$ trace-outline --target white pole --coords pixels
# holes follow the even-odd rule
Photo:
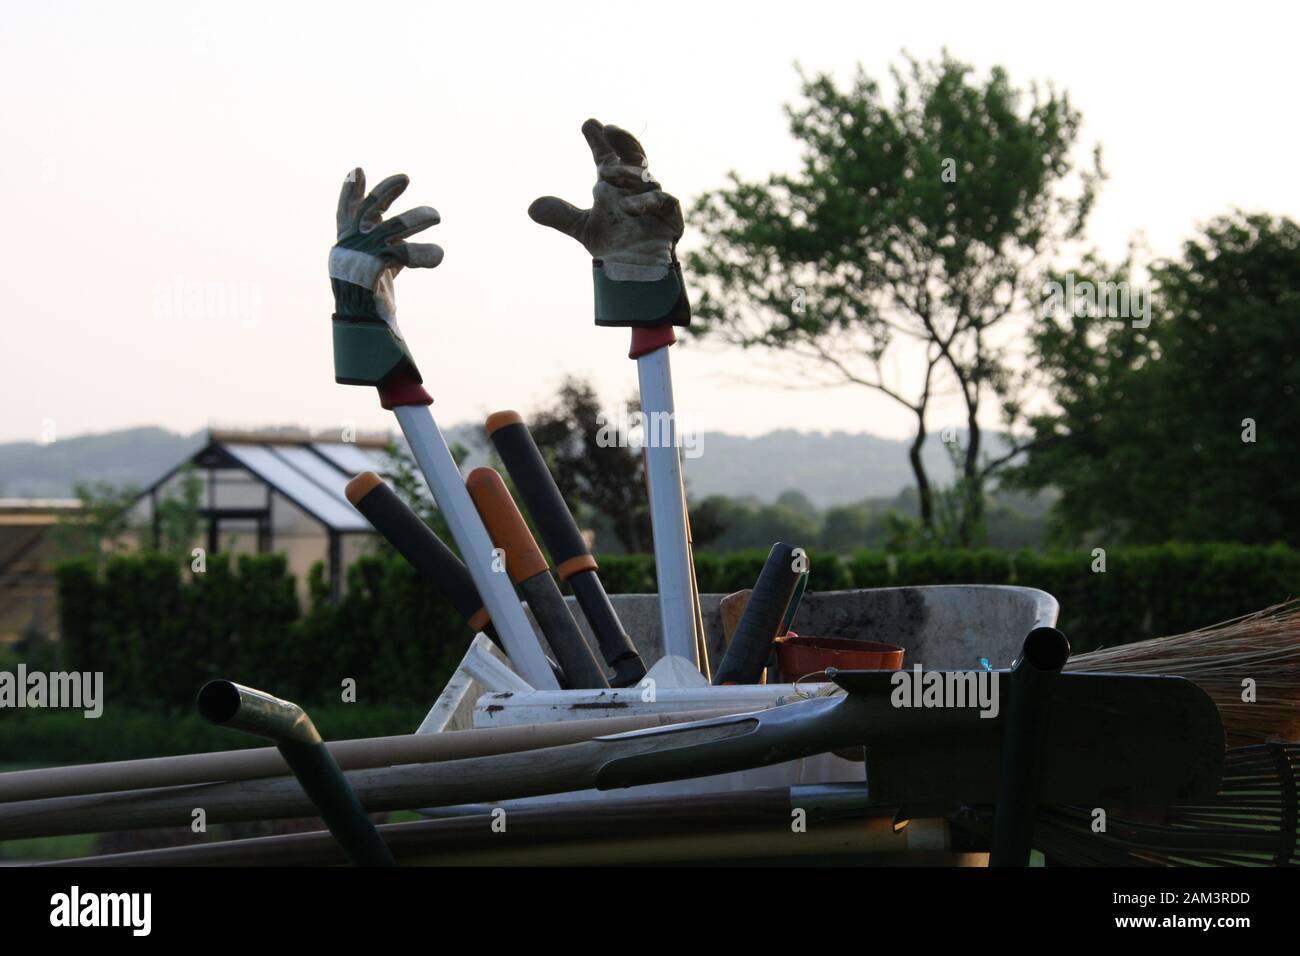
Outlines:
[[[394,412],[415,458],[460,550],[470,574],[515,669],[529,684],[538,689],[558,689],[559,685],[517,597],[507,573],[493,570],[493,545],[469,495],[458,467],[428,407],[424,405],[398,405]]]
[[[681,462],[677,446],[677,434],[668,347],[664,346],[637,358],[641,407],[645,422],[645,441],[654,547],[664,653],[683,657],[699,666],[695,628],[684,506]]]

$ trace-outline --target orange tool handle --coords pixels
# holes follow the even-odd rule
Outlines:
[[[518,584],[548,570],[547,562],[501,476],[492,468],[480,467],[473,470],[466,480],[466,486],[493,543],[505,552],[506,570],[514,583]]]

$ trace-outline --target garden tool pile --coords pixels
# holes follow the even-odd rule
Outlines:
[[[427,205],[386,216],[408,179],[392,175],[369,191],[360,168],[348,175],[339,198],[336,243],[330,253],[335,377],[339,383],[375,387],[383,407],[393,411],[453,539],[445,543],[374,473],[358,475],[347,488],[348,499],[480,636],[416,735],[325,744],[302,708],[229,680],[213,681],[198,696],[199,711],[212,722],[268,737],[274,749],[0,775],[0,838],[188,824],[198,806],[211,823],[321,816],[325,831],[86,858],[90,864],[571,863],[875,860],[938,852],[999,866],[1026,866],[1034,849],[1087,856],[1088,832],[1076,822],[1090,807],[1174,817],[1176,808],[1219,800],[1225,762],[1225,730],[1216,704],[1194,680],[1157,673],[1073,672],[1066,636],[1047,625],[1020,632],[1021,650],[1008,668],[937,672],[827,668],[812,683],[774,669],[774,643],[789,631],[810,576],[805,553],[788,543],[775,542],[718,660],[711,662],[691,551],[668,350],[692,313],[676,246],[685,229],[681,206],[650,174],[645,148],[626,130],[590,119],[581,127],[597,172],[590,209],[545,196],[527,209],[532,219],[580,242],[590,260],[597,326],[629,329],[644,415],[658,424],[646,453],[661,658],[644,659],[603,587],[597,563],[521,415],[504,410],[489,417],[485,429],[507,475],[482,467],[464,479],[429,408],[433,400],[398,324],[394,281],[403,268],[430,269],[442,262],[441,247],[409,240],[440,220]],[[531,701],[537,719],[485,729],[455,729],[442,700],[467,688],[506,718],[516,703]],[[549,721],[545,715],[598,700],[624,705],[620,716]],[[932,687],[961,692],[992,687],[993,708],[928,696]],[[375,825],[372,813],[418,810],[423,820]],[[1269,751],[1268,760],[1290,760],[1295,748]],[[744,783],[771,767],[767,786]],[[430,636],[391,634],[385,640],[427,640]]]

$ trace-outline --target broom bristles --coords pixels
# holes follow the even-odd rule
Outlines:
[[[1224,784],[1213,801],[1191,806],[1175,806],[1161,810],[1155,823],[1118,809],[1108,820],[1105,832],[1093,832],[1093,812],[1087,808],[1065,806],[1044,808],[1035,829],[1035,846],[1055,861],[1068,865],[1132,865],[1295,866],[1300,860],[1300,840],[1297,833],[1297,776],[1300,769],[1300,743],[1276,743],[1229,750],[1225,758]]]
[[[1091,651],[1072,658],[1065,667],[1067,671],[1157,674],[1186,677],[1205,690],[1219,708],[1228,746],[1241,746],[1273,740],[1300,740],[1300,599],[1293,599],[1266,609],[1184,634],[1156,638]],[[1243,700],[1245,679],[1253,680],[1254,700]]]

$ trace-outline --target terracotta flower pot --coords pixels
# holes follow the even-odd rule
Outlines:
[[[805,637],[789,634],[775,641],[778,666],[783,679],[787,681],[815,681],[826,680],[825,669],[832,667],[844,670],[899,670],[902,666],[905,651],[902,647],[884,643],[837,638]]]

